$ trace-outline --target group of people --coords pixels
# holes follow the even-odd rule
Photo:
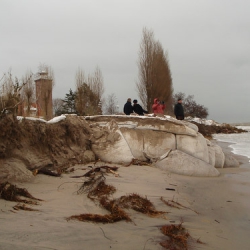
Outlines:
[[[125,102],[124,108],[123,110],[126,115],[131,115],[129,114],[135,113],[142,116],[142,115],[147,114],[148,114],[148,111],[144,110],[135,98],[135,100],[133,100],[133,104],[132,106],[131,99],[132,98],[128,98],[126,104]],[[164,102],[159,100],[160,99],[156,98],[154,99],[154,103],[152,106],[153,113],[156,115],[163,115],[166,107]],[[180,120],[184,120],[184,110],[182,104],[182,100],[183,99],[179,98],[177,103],[175,104],[174,109],[174,113],[176,117],[176,119]]]
[[[148,111],[144,110],[135,98],[135,100],[133,100],[133,105],[132,107],[131,98],[128,98],[127,101],[124,106],[124,112],[126,115],[130,115],[131,113],[135,113],[139,115],[144,115],[144,113],[148,114]]]

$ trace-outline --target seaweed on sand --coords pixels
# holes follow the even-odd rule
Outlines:
[[[118,199],[118,203],[121,207],[126,208],[130,208],[134,210],[150,216],[156,216],[167,213],[162,211],[157,211],[152,203],[147,198],[143,198],[143,197],[137,194],[128,194],[130,195],[122,196]]]
[[[187,250],[188,248],[188,239],[190,236],[190,235],[186,229],[182,226],[182,223],[181,223],[177,225],[173,224],[169,225],[165,225],[161,227],[161,232],[169,238],[161,242],[160,243],[161,246],[167,249],[180,250]]]
[[[144,198],[137,194],[131,194],[126,196],[122,196],[117,199],[110,200],[108,196],[112,195],[116,190],[115,186],[105,184],[105,178],[102,173],[99,173],[89,177],[81,186],[77,193],[86,193],[88,198],[93,200],[97,200],[101,206],[111,213],[106,215],[90,214],[83,214],[70,216],[67,220],[76,219],[83,221],[88,221],[106,223],[112,223],[123,220],[128,221],[132,221],[128,214],[123,210],[130,208],[136,211],[140,212],[149,216],[158,216],[167,212],[156,211],[153,205],[147,198]]]
[[[18,210],[33,211],[39,211],[39,210],[28,207],[24,204],[18,204],[14,206],[13,208],[14,210]]]
[[[122,216],[118,216],[113,214],[102,215],[96,214],[82,214],[78,215],[75,215],[71,216],[66,220],[76,219],[80,221],[89,221],[103,223],[112,223],[117,222],[126,219],[126,215],[124,218]],[[130,219],[129,220],[130,222]]]
[[[90,191],[88,195],[89,198],[93,197],[97,197],[99,198],[105,196],[109,196],[115,192],[116,190],[116,188],[115,187],[111,185],[107,185],[104,180],[101,180],[96,187],[91,190]]]
[[[105,182],[105,178],[102,173],[101,175],[97,177],[96,174],[94,177],[90,177],[87,181],[84,182],[78,191],[78,195],[80,193],[87,193],[87,197],[91,199],[95,199],[98,200],[100,205],[108,211],[111,213],[109,214],[104,215],[94,214],[83,214],[70,216],[67,220],[76,219],[80,221],[88,221],[106,223],[112,223],[123,220],[130,221],[132,220],[130,218],[125,211],[120,208],[117,204],[115,204],[114,200],[109,201],[108,197],[116,191],[115,187],[111,185],[107,185]]]
[[[108,185],[105,182],[105,178],[102,173],[102,175],[98,176],[91,177],[81,185],[81,186],[77,192],[79,194],[83,193],[87,193],[88,194],[88,198],[92,199],[97,198],[99,198],[103,196],[108,196],[112,194],[116,191],[116,188],[114,186]]]
[[[108,200],[107,197],[102,197],[100,200],[100,204],[107,210],[111,213],[109,214],[104,215],[94,214],[86,214],[74,215],[68,218],[69,219],[77,219],[81,221],[89,221],[105,223],[112,223],[124,220],[127,221],[131,221],[130,217],[128,216],[126,212],[119,207],[115,202],[114,200]]]
[[[160,228],[162,229],[160,229],[163,234],[168,237],[166,240],[160,242],[160,245],[166,249],[177,250],[187,250],[188,248],[188,243],[195,242],[195,243],[204,244],[200,239],[197,239],[197,240],[191,236],[187,230],[182,226],[183,222],[182,220],[181,223],[176,225],[175,224],[165,225]]]
[[[25,203],[29,204],[33,204],[37,205],[39,203],[36,201],[43,201],[40,199],[38,199],[34,197],[24,188],[19,188],[15,185],[8,183],[10,182],[5,182],[0,184],[0,198],[10,201],[22,202]],[[20,197],[25,197],[29,199],[23,199]]]

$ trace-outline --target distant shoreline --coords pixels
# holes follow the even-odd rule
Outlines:
[[[250,122],[239,122],[237,123],[228,123],[232,126],[250,126]]]
[[[233,149],[230,147],[229,146],[235,143],[232,143],[221,141],[214,139],[213,140],[214,142],[222,148],[223,152],[232,152],[235,158],[239,161],[240,165],[240,167],[245,167],[250,168],[250,165],[249,158],[245,156],[233,153]]]

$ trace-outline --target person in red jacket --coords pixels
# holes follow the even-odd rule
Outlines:
[[[154,103],[152,107],[153,112],[155,115],[160,114],[164,114],[165,105],[164,102],[160,102],[158,98],[155,98],[154,101]]]

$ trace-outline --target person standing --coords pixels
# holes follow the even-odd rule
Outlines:
[[[184,120],[184,110],[182,104],[182,99],[180,98],[178,98],[178,101],[175,105],[174,109],[174,113],[176,117],[177,120]]]
[[[123,111],[126,115],[131,115],[129,114],[133,113],[133,107],[131,103],[131,98],[128,98],[126,103],[125,103]]]
[[[135,100],[137,99],[133,100],[133,111],[139,115],[142,116],[145,114],[143,113],[147,113],[149,112],[145,110],[140,106],[142,105],[139,105],[137,100]]]
[[[155,98],[154,101],[154,103],[152,107],[153,112],[155,115],[160,114],[164,114],[165,105],[164,102],[160,102],[158,98]]]

